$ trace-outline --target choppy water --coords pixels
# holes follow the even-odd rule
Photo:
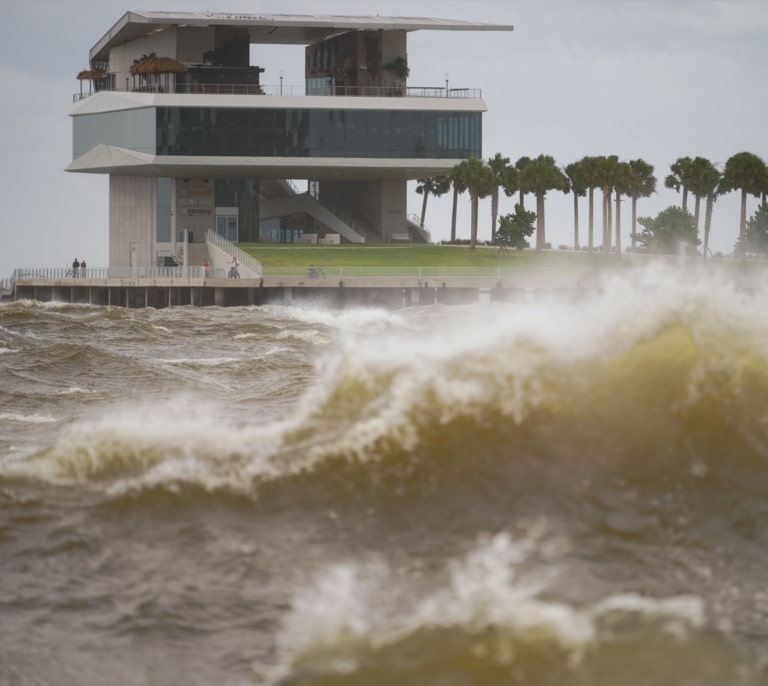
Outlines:
[[[274,307],[130,310],[24,302],[0,306],[0,683],[88,686],[300,685],[601,686],[764,686],[768,681],[768,313],[764,296],[747,296],[712,276],[678,278],[653,269],[630,278],[605,282],[603,293],[585,301],[347,311]]]

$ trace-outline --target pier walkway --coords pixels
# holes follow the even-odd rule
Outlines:
[[[207,276],[202,267],[176,267],[120,271],[89,269],[85,275],[72,276],[71,270],[17,270],[4,291],[4,300],[31,300],[127,307],[212,306],[234,306],[310,302],[332,306],[378,305],[396,307],[424,304],[458,304],[495,300],[509,300],[536,295],[558,293],[578,294],[597,287],[594,279],[587,272],[525,269],[377,268],[347,268],[324,271],[318,268],[302,273],[264,273],[258,278],[228,278],[224,269],[211,269]]]

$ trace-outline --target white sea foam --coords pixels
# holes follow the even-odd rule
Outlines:
[[[217,357],[213,358],[160,358],[155,361],[160,364],[186,366],[205,367],[212,367],[230,364],[240,362],[240,359],[232,357]]]
[[[333,339],[327,335],[315,329],[292,331],[281,331],[275,337],[280,340],[295,340],[319,346],[324,346],[332,343]]]
[[[58,395],[85,395],[93,393],[93,391],[77,386],[73,386],[62,390],[58,392]]]
[[[254,479],[276,475],[279,471],[269,460],[280,448],[284,427],[281,423],[249,426],[234,426],[220,415],[217,408],[194,398],[175,398],[156,406],[148,404],[140,407],[112,408],[104,416],[76,422],[64,430],[50,449],[22,463],[13,465],[14,471],[51,482],[102,484],[109,492],[119,493],[154,485],[170,486],[179,482],[188,482],[210,489],[225,488],[235,491],[252,492]]]
[[[333,310],[322,308],[297,307],[293,308],[280,308],[281,317],[311,324],[320,324],[341,331],[363,333],[375,333],[386,329],[403,327],[404,321],[401,315],[394,311],[377,308],[353,308],[341,310]]]
[[[331,662],[324,667],[332,671],[338,667],[333,661],[343,656],[345,647],[354,644],[380,647],[398,642],[422,629],[453,628],[476,634],[494,626],[514,633],[545,632],[569,648],[574,659],[578,659],[582,649],[599,638],[601,624],[607,616],[618,613],[641,615],[652,620],[662,619],[677,637],[703,625],[705,612],[702,599],[691,596],[656,599],[633,594],[616,594],[583,609],[537,597],[545,583],[535,579],[542,569],[519,572],[540,549],[541,541],[534,536],[519,541],[502,533],[491,537],[482,537],[465,558],[454,560],[449,566],[447,583],[420,598],[409,598],[410,589],[397,587],[398,573],[379,558],[335,564],[323,570],[297,592],[279,641],[284,660],[283,669],[306,654],[327,654]],[[543,568],[551,571],[551,559]]]
[[[5,327],[0,326],[0,332],[6,335],[18,337],[26,337],[35,338],[34,334],[27,332],[21,332]]]
[[[37,424],[41,424],[57,422],[58,419],[49,415],[11,413],[6,412],[4,413],[0,413],[0,421],[11,422]]]

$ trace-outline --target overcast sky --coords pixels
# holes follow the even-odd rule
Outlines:
[[[659,188],[653,197],[639,202],[639,216],[653,216],[681,198],[662,184],[671,163],[680,157],[700,155],[721,166],[733,154],[747,150],[768,161],[768,1],[708,0],[390,0],[375,2],[364,0],[161,0],[0,0],[0,61],[2,165],[0,171],[0,277],[9,276],[16,267],[64,267],[77,257],[95,267],[108,265],[108,176],[63,172],[71,160],[72,132],[68,113],[80,85],[75,76],[88,66],[89,50],[127,10],[139,10],[417,16],[514,24],[514,33],[416,31],[408,36],[409,85],[462,87],[479,88],[488,107],[483,124],[483,155],[486,159],[499,152],[513,161],[522,156],[552,155],[561,167],[586,155],[617,155],[623,160],[642,158],[654,166]],[[253,47],[252,63],[266,68],[262,83],[277,83],[282,69],[285,86],[303,84],[303,47]],[[734,192],[716,202],[710,247],[730,254],[738,234],[739,196]],[[573,242],[572,196],[551,191],[546,201],[547,238],[555,247]],[[435,241],[449,237],[451,200],[446,196],[429,201],[426,222]],[[479,239],[490,239],[490,200],[481,200]],[[469,202],[465,194],[460,201],[459,236],[469,237]],[[420,214],[421,198],[410,183],[409,213]],[[628,245],[629,210],[622,214],[623,246]],[[585,243],[587,200],[581,200],[582,234]],[[501,214],[513,211],[514,199],[501,198]],[[748,215],[755,211],[758,200],[749,196]]]

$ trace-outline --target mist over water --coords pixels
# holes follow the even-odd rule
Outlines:
[[[768,593],[764,587],[768,550],[768,321],[763,288],[744,294],[718,273],[671,272],[652,267],[602,281],[600,291],[579,301],[543,298],[474,306],[342,311],[292,307],[124,309],[25,302],[0,307],[0,683],[115,684],[407,684],[643,686],[650,683],[759,686],[768,682]]]

